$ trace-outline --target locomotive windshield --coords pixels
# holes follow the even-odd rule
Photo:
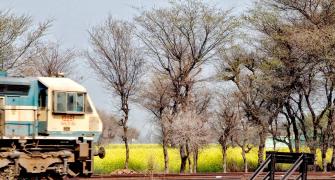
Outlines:
[[[74,92],[55,92],[54,101],[55,105],[54,106],[54,112],[56,113],[79,114],[77,113],[81,114],[84,113],[84,100],[85,95],[84,93]]]
[[[30,86],[28,85],[23,85],[7,84],[0,84],[0,95],[18,95],[27,96],[29,92]]]

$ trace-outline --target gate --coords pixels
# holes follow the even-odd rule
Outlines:
[[[315,158],[314,154],[308,153],[295,153],[279,152],[269,151],[271,152],[266,152],[266,159],[251,176],[250,180],[255,180],[266,167],[268,168],[268,172],[267,173],[263,178],[263,179],[268,180],[274,180],[275,178],[275,167],[276,163],[284,163],[293,164],[291,168],[287,171],[281,179],[282,180],[287,180],[299,167],[299,176],[295,179],[307,180],[307,166],[309,165],[313,165],[314,163]]]

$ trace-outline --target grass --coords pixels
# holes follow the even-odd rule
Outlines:
[[[130,151],[129,168],[138,172],[146,172],[150,171],[157,172],[163,172],[164,168],[164,160],[162,146],[157,144],[130,144]],[[125,153],[124,145],[120,144],[113,144],[105,147],[106,149],[106,155],[104,159],[95,158],[95,173],[100,174],[107,174],[119,169],[124,169]],[[222,172],[222,155],[220,145],[210,145],[200,151],[198,163],[198,168],[199,172]],[[237,147],[232,147],[227,149],[227,170],[231,172],[238,171],[243,171],[243,162],[241,154],[241,149]],[[178,172],[180,166],[179,149],[173,148],[169,148],[169,166],[170,172]],[[257,148],[253,148],[247,155],[248,166],[251,172],[252,171],[257,168]],[[317,152],[317,164],[321,167],[321,154],[319,150]],[[285,169],[289,168],[289,165],[282,164],[277,166],[278,169]],[[330,162],[332,151],[330,148],[327,153],[327,161]],[[278,151],[287,152],[287,147]],[[308,148],[304,148],[302,152],[309,152]]]

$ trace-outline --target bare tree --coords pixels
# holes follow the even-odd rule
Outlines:
[[[187,159],[189,163],[189,168],[191,173],[196,173],[197,169],[198,153],[199,149],[208,143],[210,138],[211,138],[209,122],[207,116],[203,113],[199,114],[194,107],[196,106],[188,106],[186,110],[180,111],[175,117],[171,127],[172,131],[172,142],[179,145],[184,144],[185,149],[185,153],[188,155],[183,157]],[[193,164],[191,163],[190,156],[193,155]]]
[[[210,107],[212,99],[213,99],[212,94],[208,88],[207,88],[204,83],[202,86],[197,86],[196,91],[192,93],[191,99],[192,101],[190,105],[194,108],[194,112],[199,117],[197,118],[202,118],[200,122],[195,121],[195,126],[198,126],[203,132],[204,137],[198,137],[199,139],[194,140],[193,143],[190,143],[191,148],[191,152],[193,156],[193,163],[192,165],[193,169],[189,165],[190,169],[190,172],[194,172],[194,173],[198,172],[198,166],[199,150],[210,142],[213,138],[213,134],[210,130],[210,120],[213,115],[214,114],[209,111]],[[189,156],[189,164],[191,163],[190,158]]]
[[[150,83],[146,84],[142,90],[140,94],[139,101],[147,110],[153,114],[155,123],[160,129],[164,158],[164,172],[167,173],[169,172],[169,162],[168,147],[170,142],[171,126],[171,118],[168,117],[169,111],[168,107],[169,107],[170,100],[172,96],[171,91],[171,87],[167,77],[160,75],[162,74],[154,73],[153,77]]]
[[[122,138],[125,144],[126,151],[125,168],[128,168],[129,157],[128,134],[128,126],[127,124],[129,116],[129,102],[131,97],[134,96],[139,84],[139,81],[143,71],[142,68],[144,63],[142,55],[136,45],[135,36],[134,32],[136,27],[127,22],[115,20],[110,16],[103,25],[94,27],[89,31],[91,46],[91,51],[87,52],[86,54],[91,66],[101,78],[106,88],[120,97],[120,109],[122,113],[122,118],[119,122],[119,125],[123,127],[123,136]]]
[[[208,142],[210,136],[210,132],[208,128],[208,107],[210,100],[210,95],[207,90],[191,94],[191,97],[187,107],[183,109],[182,114],[172,114],[169,105],[173,96],[173,91],[171,91],[171,85],[166,77],[161,77],[156,74],[153,79],[143,90],[139,99],[142,103],[144,107],[148,109],[154,116],[155,123],[160,127],[162,137],[163,149],[165,163],[165,172],[168,173],[168,153],[167,149],[169,144],[178,145],[186,140],[187,140],[185,147],[185,153],[187,153],[187,159],[189,163],[190,172],[197,172],[198,150]],[[190,155],[194,156],[192,162]],[[187,115],[192,114],[192,118]]]
[[[171,113],[176,114],[184,108],[185,108],[188,101],[189,95],[195,83],[199,80],[198,76],[204,63],[213,58],[216,49],[225,45],[226,42],[230,41],[236,26],[234,17],[230,16],[228,11],[221,10],[198,1],[193,1],[189,0],[185,2],[173,2],[169,8],[154,9],[143,12],[141,16],[136,19],[142,30],[139,36],[146,46],[148,53],[154,60],[153,64],[154,68],[162,74],[167,76],[172,86],[173,92],[172,100],[170,105]],[[185,172],[186,162],[188,158],[185,150],[187,145],[183,142],[180,146],[181,165],[180,172]]]
[[[27,59],[33,54],[32,48],[44,35],[47,29],[50,25],[50,21],[45,22],[38,25],[36,29],[32,29],[33,25],[31,17],[26,15],[18,16],[9,11],[0,11],[0,69],[15,74],[17,69],[23,66],[27,63]]]
[[[260,61],[264,59],[257,56],[252,53],[246,52],[239,47],[234,47],[228,51],[222,51],[222,60],[218,75],[221,80],[233,82],[237,91],[235,91],[240,100],[240,106],[243,111],[242,116],[248,119],[248,121],[254,125],[254,127],[258,129],[259,136],[258,153],[258,163],[261,164],[263,160],[266,139],[269,132],[269,127],[272,121],[277,115],[282,108],[276,106],[282,101],[277,101],[276,103],[272,103],[273,99],[278,97],[273,95],[273,88],[268,80],[263,79],[264,75],[258,65],[262,65]],[[275,92],[276,95],[280,96],[281,92]]]
[[[26,67],[22,67],[22,71],[23,71],[25,75],[38,76],[51,77],[60,75],[62,73],[67,76],[69,76],[72,74],[74,66],[74,61],[76,57],[76,53],[74,49],[66,49],[62,50],[59,43],[47,42],[49,43],[41,43],[35,47],[36,54],[30,57],[29,65],[28,63]]]
[[[228,172],[227,171],[227,152],[228,146],[233,137],[234,136],[235,136],[238,129],[239,122],[240,120],[239,109],[237,105],[238,102],[231,98],[228,98],[229,95],[225,96],[224,95],[220,95],[218,100],[218,104],[216,105],[218,108],[215,113],[216,115],[213,120],[212,125],[213,130],[214,130],[222,149],[222,168],[224,173]]]
[[[240,120],[238,126],[238,132],[244,132],[242,133],[235,133],[232,139],[233,139],[233,142],[237,144],[241,149],[241,153],[243,161],[244,167],[244,172],[248,172],[248,165],[246,155],[248,153],[252,150],[253,146],[253,144],[256,144],[257,139],[257,135],[256,128],[253,127],[248,121],[241,119]]]

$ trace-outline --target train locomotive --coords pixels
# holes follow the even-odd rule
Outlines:
[[[51,177],[76,176],[90,176],[93,172],[93,157],[96,156],[103,158],[105,152],[103,148],[97,149],[95,145],[102,131],[102,123],[92,102],[86,90],[83,86],[68,78],[60,77],[8,77],[5,72],[0,72],[0,176],[9,179],[25,176],[32,176],[36,177],[41,174],[47,174]]]

